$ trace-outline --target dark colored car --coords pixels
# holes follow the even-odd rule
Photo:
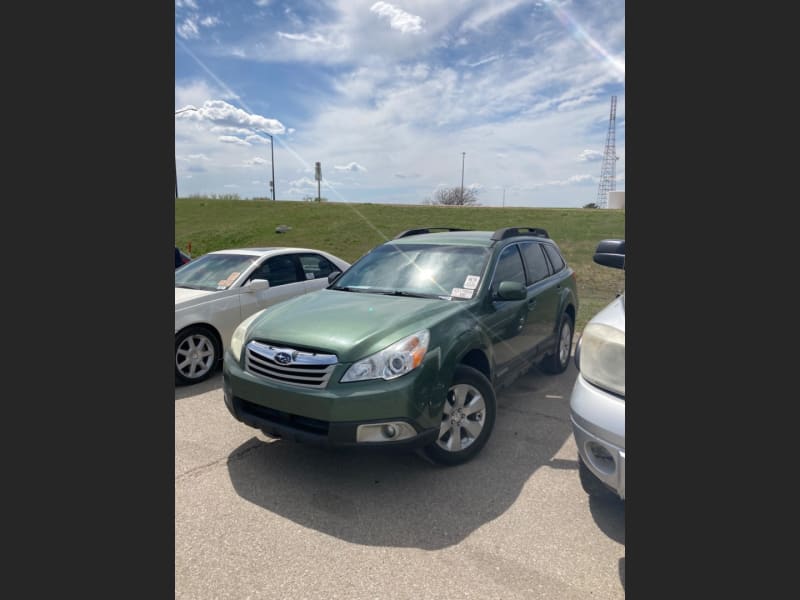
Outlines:
[[[224,358],[223,383],[225,405],[236,419],[271,436],[333,445],[418,447],[432,461],[449,465],[461,463],[475,456],[489,439],[496,417],[495,392],[538,363],[549,373],[562,373],[568,365],[578,304],[575,275],[543,228],[513,227],[493,231],[468,231],[445,228],[409,230],[370,251],[343,273],[330,275],[330,286],[258,312],[237,327]]]
[[[191,257],[189,255],[182,251],[175,245],[175,267],[176,269],[191,261]]]

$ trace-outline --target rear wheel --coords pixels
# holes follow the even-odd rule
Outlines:
[[[557,335],[552,353],[543,359],[541,366],[545,372],[552,374],[559,374],[564,372],[568,366],[571,353],[574,325],[571,316],[567,313],[563,313],[560,320]]]
[[[178,334],[175,345],[175,372],[176,380],[186,384],[197,383],[206,379],[212,375],[221,355],[219,342],[216,335],[206,327],[198,326],[193,326],[185,329]]]
[[[458,365],[445,399],[439,433],[436,441],[423,448],[423,454],[436,463],[446,465],[456,465],[468,461],[478,453],[490,437],[496,417],[496,404],[494,391],[490,382],[482,373],[473,368],[463,365]]]

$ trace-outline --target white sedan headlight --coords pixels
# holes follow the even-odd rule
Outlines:
[[[430,335],[429,330],[421,330],[401,340],[379,352],[355,363],[348,369],[340,381],[347,382],[360,381],[381,378],[385,380],[391,380],[401,376],[411,371],[420,365],[427,351]]]
[[[243,344],[246,336],[247,330],[254,320],[263,313],[267,309],[262,309],[249,317],[240,323],[232,335],[230,349],[237,361],[239,361]]]
[[[625,396],[625,332],[618,329],[604,324],[596,324],[588,323],[582,334],[580,345],[579,368],[581,373],[586,380],[600,387],[620,395]]]

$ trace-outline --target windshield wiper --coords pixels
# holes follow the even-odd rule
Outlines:
[[[400,290],[376,290],[375,293],[393,296],[410,297],[418,298],[437,299],[442,298],[439,295],[411,292]]]
[[[364,293],[370,293],[371,290],[355,287],[343,286],[334,286],[327,289],[339,291],[353,292]]]

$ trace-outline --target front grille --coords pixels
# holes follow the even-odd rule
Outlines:
[[[246,349],[246,370],[253,374],[266,379],[296,386],[311,388],[324,388],[327,384],[330,377],[337,363],[337,359],[335,355],[317,353],[275,346],[251,340]],[[280,363],[281,359],[289,362]]]

